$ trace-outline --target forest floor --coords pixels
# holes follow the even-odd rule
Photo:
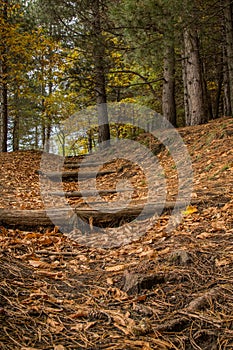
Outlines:
[[[193,205],[188,207],[180,224],[171,231],[166,230],[170,214],[164,211],[151,227],[131,242],[110,248],[85,244],[62,233],[56,228],[38,228],[30,231],[15,227],[11,229],[3,224],[0,228],[0,349],[34,350],[38,349],[55,350],[80,349],[145,349],[187,349],[216,350],[233,349],[233,135],[233,118],[222,118],[204,125],[179,129],[180,134],[188,148],[192,162],[194,175],[192,197]],[[55,196],[42,199],[38,172],[41,168],[41,152],[30,151],[0,154],[0,209],[34,210],[62,206],[59,198]],[[98,178],[98,189],[113,189],[118,181],[129,178],[134,189],[131,204],[146,202],[147,184],[143,169],[119,159],[104,165],[103,170],[115,168],[116,174],[108,174]],[[166,201],[175,201],[177,194],[177,170],[167,149],[161,149],[158,158],[165,172],[168,190]],[[71,206],[87,207],[82,198],[71,198],[67,200]],[[64,191],[79,191],[78,184],[73,181],[63,184]],[[113,202],[116,194],[107,194],[104,198]],[[51,170],[56,159],[51,155]]]

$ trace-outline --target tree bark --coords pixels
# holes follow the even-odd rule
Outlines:
[[[205,92],[203,86],[202,66],[200,57],[198,35],[195,29],[186,28],[184,31],[184,67],[183,78],[185,79],[184,84],[184,89],[185,97],[188,101],[185,101],[185,108],[187,109],[185,113],[186,117],[186,125],[196,125],[201,124],[206,121],[205,98],[204,100]]]
[[[88,208],[60,208],[48,210],[18,210],[12,209],[12,210],[0,208],[0,224],[8,227],[21,228],[25,229],[30,228],[53,226],[55,221],[57,226],[64,226],[67,221],[67,225],[71,231],[75,222],[74,214],[87,220],[92,217],[94,225],[103,224],[110,224],[114,221],[121,221],[123,217],[127,220],[130,218],[135,218],[139,216],[144,208],[144,205],[135,205],[130,207],[109,209],[109,212],[102,212],[96,208],[96,210]],[[173,209],[175,205],[183,209],[186,207],[187,203],[183,202],[169,202],[165,203],[152,203],[148,205],[145,213],[145,217],[155,214],[161,211],[169,211]],[[193,203],[200,203],[200,201],[193,201]]]
[[[35,171],[41,175],[48,177],[50,180],[55,181],[59,181],[61,180],[70,182],[79,180],[80,181],[85,180],[89,178],[94,178],[97,176],[102,176],[111,174],[115,173],[115,170],[109,170],[101,171],[97,173],[95,172],[91,172],[81,173],[73,171],[55,172],[45,173],[39,170],[40,171]]]
[[[223,83],[223,55],[221,55],[218,64],[217,74],[218,84],[216,94],[215,102],[214,107],[213,118],[216,119],[219,117],[220,111],[220,106],[221,98]]]
[[[175,91],[175,80],[174,76],[175,72],[175,62],[174,43],[170,42],[166,44],[164,52],[164,72],[163,95],[162,103],[163,109],[163,117],[164,117],[174,126],[176,126],[176,114]]]
[[[223,52],[223,93],[224,91],[223,98],[223,110],[224,116],[231,116],[232,114],[231,102],[230,97],[230,92],[229,73],[227,59],[226,48],[224,45]]]
[[[20,137],[19,133],[20,127],[20,118],[18,105],[19,103],[19,92],[17,87],[16,86],[14,98],[15,108],[15,113],[13,121],[13,151],[18,151],[19,149],[19,141]]]
[[[131,191],[132,192],[133,190],[118,189],[116,190],[96,190],[98,191],[87,190],[79,192],[80,191],[66,192],[59,191],[57,192],[53,192],[49,193],[49,195],[61,197],[66,196],[64,197],[71,198],[81,198],[85,196],[86,197],[93,197],[97,195],[97,194],[101,196],[105,196],[110,194],[114,194]]]
[[[8,128],[8,79],[7,74],[8,76],[7,55],[7,49],[6,38],[3,38],[2,50],[1,57],[2,55],[1,62],[1,74],[2,78],[1,97],[2,102],[1,115],[1,133],[0,142],[1,140],[0,151],[3,152],[7,152],[7,148]],[[3,11],[3,18],[5,22],[6,23],[7,23],[8,17],[8,0],[4,0]]]
[[[99,128],[99,135],[98,140],[101,148],[107,148],[110,144],[110,131],[108,117],[107,103],[106,84],[106,69],[107,69],[105,61],[106,52],[105,51],[105,44],[102,32],[102,25],[100,4],[100,0],[93,0],[93,30],[95,35],[93,49],[93,54],[95,70],[95,87],[97,108],[97,112]]]
[[[231,115],[233,111],[233,8],[232,1],[230,0],[226,0],[224,1],[223,2],[223,11],[225,22],[225,28],[226,48],[226,53],[227,67],[229,79],[229,93],[230,99]]]

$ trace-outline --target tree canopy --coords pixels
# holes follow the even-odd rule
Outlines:
[[[95,131],[90,130],[90,120],[86,122],[78,136],[85,139],[80,149],[90,150],[98,144],[108,142],[116,126],[110,123],[107,109],[108,103],[114,102],[123,104],[132,102],[150,108],[164,116],[175,126],[202,124],[209,120],[224,115],[231,116],[233,109],[233,25],[232,2],[228,0],[201,3],[197,1],[172,1],[168,0],[152,1],[119,0],[111,2],[107,0],[91,0],[79,1],[53,0],[49,2],[42,0],[1,0],[0,33],[2,40],[0,46],[0,81],[1,85],[0,146],[1,151],[24,149],[51,149],[50,141],[53,132],[59,128],[62,122],[81,110],[97,105],[98,120]]]

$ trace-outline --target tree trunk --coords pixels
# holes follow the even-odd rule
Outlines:
[[[8,88],[7,81],[6,83],[7,78],[2,79],[4,80],[2,88],[2,114],[1,118],[2,120],[1,137],[1,152],[7,152],[7,147],[8,127]],[[7,71],[6,67],[2,67],[3,76],[5,76]],[[2,65],[5,66],[5,64]]]
[[[218,84],[216,94],[214,109],[213,118],[216,119],[219,117],[220,105],[222,91],[223,81],[223,57],[221,54],[218,64],[217,74]]]
[[[186,117],[186,125],[197,125],[202,123],[206,121],[205,100],[205,92],[203,86],[203,82],[202,67],[200,58],[199,45],[197,31],[189,29],[185,29],[184,34],[184,67],[183,78],[185,79],[184,86],[185,100],[187,97],[187,101],[185,101],[185,108],[187,109],[185,113]]]
[[[145,205],[138,204],[124,208],[109,208],[108,212],[103,212],[97,209],[76,207],[78,208],[54,208],[50,210],[28,210],[4,209],[0,208],[0,224],[9,227],[25,229],[30,229],[40,227],[54,226],[54,221],[57,226],[68,226],[69,232],[74,228],[76,216],[87,219],[91,218],[93,220],[93,224],[98,226],[102,224],[112,225],[113,221],[122,222],[122,219],[137,218],[142,212]],[[174,209],[174,206],[179,207],[182,211],[187,206],[187,202],[171,202],[161,203],[151,203],[147,205],[147,210],[141,218],[142,219],[161,211],[170,211]],[[201,201],[193,199],[192,204],[199,204]]]
[[[19,113],[20,112],[16,111],[16,115],[14,116],[13,135],[13,151],[18,151],[19,149],[19,126],[20,120]]]
[[[230,116],[232,115],[232,111],[230,97],[230,89],[229,76],[229,72],[228,68],[226,51],[226,47],[224,47],[223,50],[223,87],[224,91],[223,102],[223,112],[224,116]]]
[[[2,105],[1,112],[1,133],[0,142],[1,140],[0,151],[3,152],[7,152],[7,148],[8,128],[8,85],[7,80],[8,80],[7,76],[8,72],[7,61],[7,48],[6,41],[5,43],[6,38],[4,38],[2,46],[1,71],[1,78],[2,82],[1,93],[1,100]],[[8,2],[7,0],[4,2],[3,11],[3,18],[6,23],[7,23],[8,17]]]
[[[18,87],[15,87],[14,99],[15,109],[15,114],[13,120],[13,151],[18,151],[19,149],[19,141],[20,137],[19,133],[20,129],[20,114],[18,106],[19,106],[19,91]]]
[[[175,70],[175,56],[174,47],[173,43],[167,43],[165,48],[164,57],[164,72],[163,95],[162,103],[163,107],[163,117],[164,117],[174,126],[176,126],[176,114],[175,91],[175,80],[174,76]]]
[[[38,127],[36,124],[35,129],[35,140],[34,149],[36,149],[36,151],[39,147],[39,136]]]
[[[99,138],[100,148],[107,148],[110,144],[110,131],[108,117],[107,103],[106,84],[106,78],[105,80],[106,71],[105,54],[106,56],[105,48],[105,44],[102,32],[101,15],[100,4],[100,0],[94,0],[93,5],[93,15],[94,19],[93,24],[93,30],[95,34],[93,49],[93,54],[95,69],[95,87],[97,107],[97,112],[99,128]]]
[[[44,147],[46,152],[49,152],[50,150],[50,140],[52,129],[52,117],[50,113],[46,113],[46,118],[45,122],[46,126],[45,137],[45,143]],[[49,69],[48,76],[49,80],[48,85],[48,96],[51,96],[53,92],[53,83],[52,78],[53,80],[52,63],[52,55],[51,48],[49,48]],[[52,37],[52,28],[50,23],[50,34]]]
[[[185,123],[186,125],[190,125],[190,120],[189,103],[188,93],[187,78],[187,67],[185,53],[183,50],[182,61],[182,76],[183,80],[184,96],[184,117]]]
[[[226,0],[224,1],[223,2],[223,11],[225,22],[225,28],[226,48],[226,56],[227,66],[229,81],[229,88],[231,113],[232,115],[233,107],[233,12],[232,0]]]

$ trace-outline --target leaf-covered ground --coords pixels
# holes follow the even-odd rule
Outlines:
[[[112,249],[95,248],[82,245],[59,232],[57,228],[33,231],[25,231],[0,227],[0,349],[57,349],[55,350],[76,349],[201,349],[213,350],[233,348],[233,158],[233,119],[223,118],[201,126],[179,129],[191,156],[194,173],[194,186],[192,198],[200,203],[188,209],[181,223],[170,233],[166,229],[170,214],[165,212],[146,233],[132,243]],[[40,152],[19,152],[0,155],[1,168],[0,179],[1,198],[0,207],[12,209],[37,209],[45,207],[40,194],[39,176],[36,171],[40,169],[41,156]],[[105,166],[106,170],[115,167],[117,173],[99,178],[99,188],[111,188],[119,179],[130,178],[135,190],[132,198],[136,202],[145,200],[147,191],[143,170],[119,160]],[[163,150],[158,156],[165,171],[169,189],[167,200],[174,200],[177,192],[177,177],[176,168],[167,150]],[[64,185],[65,190],[79,190],[74,181]],[[83,205],[81,198],[69,200],[72,205]],[[59,200],[55,197],[48,203],[52,206],[59,206]],[[114,201],[115,195],[105,197]],[[51,155],[51,170],[53,165],[53,159]]]

